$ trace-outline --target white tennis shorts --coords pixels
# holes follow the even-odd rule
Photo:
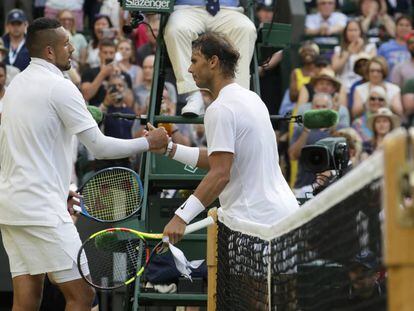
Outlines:
[[[72,222],[60,222],[56,227],[36,226],[20,226],[0,225],[1,233],[4,247],[9,257],[10,270],[13,278],[20,275],[28,274],[33,275],[47,273],[52,281],[57,283],[61,283],[81,278],[80,274],[77,267],[77,255],[82,243],[76,228]],[[89,271],[85,254],[83,253],[81,259],[81,265],[84,275],[88,275]]]

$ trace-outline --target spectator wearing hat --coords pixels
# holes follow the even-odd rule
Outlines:
[[[312,102],[314,93],[328,93],[333,97],[334,101],[334,107],[339,109],[339,106],[345,106],[345,108],[347,104],[346,97],[346,91],[341,82],[335,76],[334,71],[330,68],[322,68],[318,74],[311,78],[311,80],[309,84],[301,88],[298,99],[297,104],[299,106],[305,103]]]
[[[17,67],[10,65],[6,64],[6,68],[7,72],[6,77],[6,84],[4,85],[8,86],[11,81],[20,71]],[[0,62],[4,62],[8,54],[8,50],[4,45],[3,41],[0,37]]]
[[[12,65],[16,67],[22,71],[29,65],[30,59],[29,53],[26,46],[25,41],[25,35],[28,24],[26,15],[22,10],[18,9],[13,9],[7,14],[6,23],[6,34],[2,37],[4,44],[5,48],[9,50],[5,60],[6,64]]]
[[[392,83],[384,81],[388,74],[388,66],[386,60],[380,56],[376,56],[371,59],[368,64],[367,73],[368,80],[367,82],[356,87],[354,95],[354,101],[352,109],[352,116],[355,118],[362,115],[366,106],[365,104],[368,100],[371,88],[375,86],[380,86],[384,88],[386,92],[388,107],[395,113],[402,116],[402,108],[400,92],[400,88],[396,85]]]
[[[404,15],[397,18],[396,23],[396,32],[395,39],[393,38],[382,44],[380,46],[378,50],[378,55],[383,57],[387,60],[390,72],[396,64],[404,62],[410,59],[410,54],[407,47],[406,40],[406,36],[409,35],[412,30],[412,21],[410,17]]]
[[[332,58],[332,67],[335,72],[344,85],[348,95],[353,84],[361,77],[355,73],[353,69],[355,61],[359,54],[365,53],[372,57],[376,55],[376,46],[372,43],[367,43],[360,23],[355,20],[350,20],[347,24],[342,33],[341,40],[341,45],[334,47],[334,54]]]
[[[352,126],[358,133],[362,139],[363,142],[368,142],[372,140],[373,134],[371,129],[369,128],[368,123],[369,116],[376,113],[380,109],[388,106],[386,93],[384,88],[379,86],[375,86],[370,89],[370,93],[363,115],[357,118],[352,122]]]
[[[385,108],[379,108],[377,112],[373,114],[368,117],[368,128],[372,131],[373,135],[372,140],[363,144],[363,152],[366,156],[371,154],[377,149],[381,148],[385,136],[393,130],[401,125],[401,121],[399,117],[392,113],[390,109],[383,107]]]
[[[359,79],[357,80],[351,85],[348,97],[348,109],[350,112],[352,111],[354,94],[356,87],[366,82],[367,82],[367,67],[368,63],[371,58],[370,54],[364,53],[359,53],[355,59],[354,58],[354,63],[353,70],[358,77],[359,75]]]
[[[410,59],[404,62],[397,64],[393,69],[391,75],[391,82],[397,85],[401,88],[404,86],[405,82],[412,78],[414,75],[414,33],[411,33],[406,36],[407,47],[411,57]]]
[[[380,266],[379,262],[374,253],[370,251],[361,251],[350,261],[348,275],[350,283],[349,287],[347,290],[347,301],[340,305],[340,307],[355,307],[353,308],[361,307],[365,311],[386,311],[386,292],[384,283],[381,277]]]

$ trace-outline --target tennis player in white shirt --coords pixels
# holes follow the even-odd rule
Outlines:
[[[123,158],[149,150],[160,148],[168,143],[167,132],[162,128],[152,132],[145,138],[124,140],[103,136],[86,107],[85,102],[80,92],[72,82],[63,77],[62,71],[70,69],[70,58],[74,49],[69,42],[69,35],[56,19],[41,18],[36,20],[29,26],[26,43],[31,57],[30,65],[13,79],[2,100],[4,104],[0,132],[0,227],[3,243],[8,255],[13,283],[13,311],[37,310],[40,306],[44,276],[48,272],[49,279],[58,285],[66,300],[66,310],[90,310],[94,292],[80,276],[76,263],[77,253],[81,245],[80,238],[68,211],[67,201],[71,174],[73,134],[99,159]],[[82,267],[87,275],[89,271],[84,255]]]
[[[186,226],[219,196],[222,211],[229,216],[260,224],[272,224],[298,209],[298,204],[282,173],[278,163],[277,143],[266,106],[257,94],[234,83],[235,69],[240,55],[227,39],[215,33],[204,33],[193,44],[190,72],[199,88],[205,88],[211,91],[213,101],[207,108],[204,119],[207,142],[207,149],[188,147],[170,142],[165,153],[176,160],[188,165],[210,169],[194,192],[183,205],[176,210],[175,215],[164,229],[164,236],[168,236],[170,242],[175,243],[181,239]]]

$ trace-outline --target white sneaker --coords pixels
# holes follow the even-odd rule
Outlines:
[[[200,91],[194,91],[186,98],[187,104],[183,107],[181,111],[181,115],[186,116],[196,117],[204,114],[204,103],[202,95]]]

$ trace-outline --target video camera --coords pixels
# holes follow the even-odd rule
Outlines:
[[[314,173],[320,173],[329,170],[335,170],[339,172],[339,177],[348,166],[349,156],[348,146],[344,137],[329,137],[317,141],[314,145],[310,145],[303,147],[300,157],[305,169]]]

